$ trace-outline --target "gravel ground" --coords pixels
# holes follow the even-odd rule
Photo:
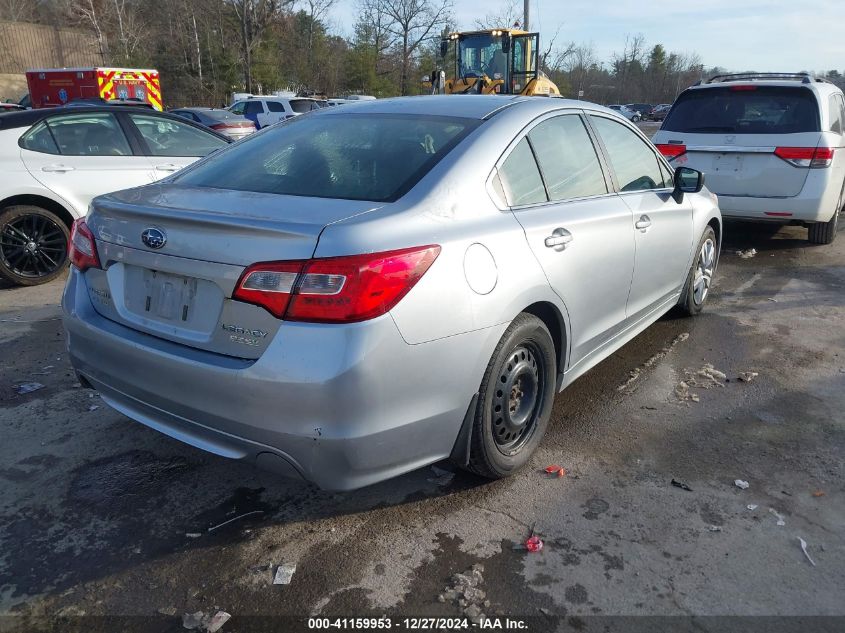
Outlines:
[[[696,630],[775,630],[795,619],[693,620],[686,616],[841,616],[833,620],[814,620],[809,630],[841,630],[845,623],[845,512],[842,465],[845,442],[844,236],[829,247],[808,247],[804,229],[730,224],[715,287],[704,314],[692,321],[668,315],[558,396],[549,433],[529,467],[508,480],[490,483],[441,464],[354,493],[325,493],[183,445],[112,412],[94,393],[79,388],[66,361],[58,304],[62,281],[41,288],[0,288],[0,420],[4,449],[0,455],[0,612],[0,630],[182,631],[182,613],[231,613],[222,631],[306,630],[304,621],[263,620],[257,616],[312,615],[404,616],[478,614],[526,617],[531,630],[632,630],[636,622],[682,630],[694,621]],[[533,528],[546,544],[538,554],[517,549]],[[271,584],[277,565],[296,564],[290,585]],[[44,388],[19,396],[13,386],[34,380]],[[566,467],[565,477],[548,476],[542,469],[552,463]],[[757,256],[742,260],[735,251],[754,247]],[[605,619],[601,616],[663,616],[657,619]],[[129,616],[118,625],[96,616]],[[744,371],[758,374],[750,383],[738,380]],[[209,528],[247,513],[253,513],[215,530]]]

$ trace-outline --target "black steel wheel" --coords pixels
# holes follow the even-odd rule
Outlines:
[[[0,276],[14,284],[28,286],[37,285],[49,282],[61,274],[68,264],[68,250],[69,230],[63,221],[53,213],[40,207],[26,205],[9,207],[0,211]]]
[[[521,313],[508,327],[498,344],[487,367],[480,389],[470,439],[468,469],[487,478],[501,478],[512,474],[527,462],[543,438],[548,424],[554,399],[557,370],[556,353],[553,340],[544,322],[533,314]]]

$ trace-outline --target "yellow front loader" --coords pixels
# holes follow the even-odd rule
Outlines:
[[[529,96],[549,96],[560,95],[559,89],[539,68],[539,33],[532,33],[515,29],[493,29],[479,31],[451,33],[441,40],[440,55],[444,71],[434,71],[431,76],[423,80],[424,89],[435,94],[506,94]]]

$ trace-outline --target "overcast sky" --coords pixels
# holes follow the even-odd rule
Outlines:
[[[669,51],[698,53],[706,66],[719,66],[732,70],[783,71],[819,71],[833,69],[845,72],[845,0],[670,0],[662,2],[643,0],[531,0],[531,27],[541,31],[541,39],[550,38],[561,24],[559,41],[592,42],[602,61],[608,61],[614,51],[622,52],[626,34],[643,34],[649,47],[661,42]],[[453,0],[458,28],[473,28],[476,19],[492,13],[505,4],[506,0]],[[332,12],[333,28],[350,36],[356,13],[357,0],[340,0]]]

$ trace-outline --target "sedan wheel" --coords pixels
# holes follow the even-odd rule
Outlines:
[[[472,431],[468,469],[487,478],[499,478],[508,476],[526,463],[544,436],[549,419],[554,398],[556,371],[556,356],[554,343],[545,323],[534,315],[522,313],[515,319],[504,333],[488,365],[481,387]]]
[[[708,226],[701,237],[696,254],[678,303],[679,307],[691,317],[700,313],[708,296],[718,259],[718,245],[713,227]]]
[[[67,264],[69,231],[64,222],[51,212],[35,206],[12,206],[0,212],[0,276],[10,282],[19,285],[31,286],[48,282],[60,275]]]

